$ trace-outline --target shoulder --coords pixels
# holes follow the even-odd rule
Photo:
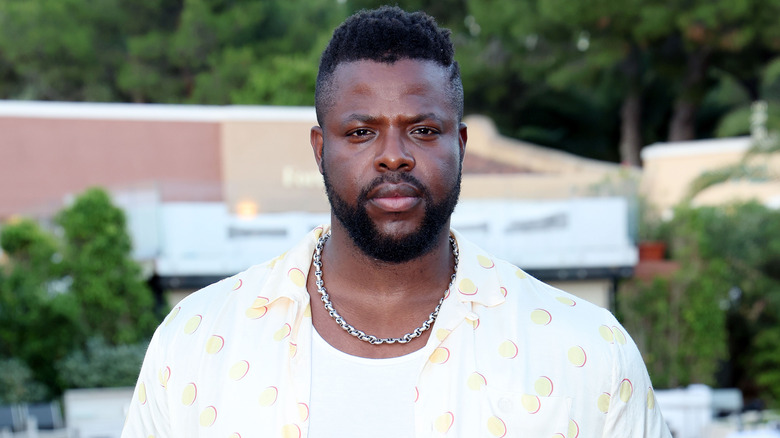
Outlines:
[[[308,294],[305,287],[305,280],[311,260],[311,256],[317,237],[321,234],[323,227],[318,227],[301,240],[295,247],[275,258],[254,266],[244,271],[210,285],[189,295],[174,306],[158,329],[161,340],[171,342],[183,335],[190,335],[205,328],[207,332],[231,331],[249,321],[269,320],[263,316],[279,307],[285,313],[292,305],[297,308],[308,305]]]
[[[165,318],[158,328],[158,334],[162,342],[171,342],[180,335],[191,335],[208,327],[213,327],[223,323],[234,321],[251,307],[258,294],[254,292],[262,291],[272,271],[271,261],[252,267],[244,271],[214,283],[189,295],[176,304]]]
[[[546,351],[545,356],[552,354],[576,364],[582,361],[596,361],[607,370],[611,370],[615,361],[623,362],[620,357],[626,353],[634,360],[638,355],[629,336],[610,311],[567,292],[540,281],[512,263],[493,256],[457,234],[460,250],[459,278],[473,283],[476,293],[471,297],[459,297],[472,301],[474,310],[479,314],[479,326],[485,339],[490,338],[509,340],[518,345],[522,344],[529,348],[538,348]],[[618,348],[626,345],[626,349]]]

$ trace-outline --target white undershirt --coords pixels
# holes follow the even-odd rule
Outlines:
[[[354,437],[393,438],[414,436],[414,410],[415,388],[419,371],[425,360],[425,348],[400,357],[381,359],[364,358],[350,355],[336,349],[327,342],[313,329],[312,344],[312,373],[309,430],[309,438]]]

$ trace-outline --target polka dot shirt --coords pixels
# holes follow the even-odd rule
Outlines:
[[[602,437],[670,437],[658,406],[640,353],[628,334],[608,311],[538,281],[515,266],[490,256],[454,231],[460,250],[460,267],[425,348],[427,360],[420,369],[413,395],[415,437],[522,437],[579,438]],[[310,400],[312,323],[306,281],[316,240],[328,227],[318,227],[293,249],[275,259],[207,287],[187,297],[170,312],[153,336],[135,389],[122,438],[203,437],[237,438],[268,437],[307,437]],[[360,415],[359,406],[345,407]]]

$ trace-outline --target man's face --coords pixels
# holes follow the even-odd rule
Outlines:
[[[325,114],[322,127],[312,128],[312,143],[332,208],[332,214],[347,231],[357,246],[366,254],[384,261],[401,262],[416,258],[430,250],[442,232],[448,229],[450,216],[457,202],[460,186],[460,167],[466,140],[466,127],[460,123],[449,93],[448,71],[431,61],[401,60],[393,64],[359,61],[339,65],[333,75],[331,104]]]

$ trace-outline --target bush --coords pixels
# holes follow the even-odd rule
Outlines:
[[[685,205],[678,207],[669,228],[671,258],[679,263],[680,269],[670,278],[644,283],[634,279],[623,284],[619,293],[618,312],[644,352],[654,380],[659,387],[684,385],[697,382],[714,384],[716,374],[721,385],[739,387],[748,399],[762,397],[770,405],[780,405],[780,329],[780,212],[753,202],[714,207],[693,208]],[[727,359],[730,364],[718,373],[718,362]]]
[[[115,387],[135,385],[148,344],[144,342],[130,345],[123,345],[113,346],[109,345],[101,338],[96,337],[89,340],[84,348],[73,352],[57,363],[57,368],[61,377],[67,387],[80,388]]]
[[[135,358],[137,354],[124,352],[123,344],[133,352],[139,348],[135,344],[142,343],[150,337],[158,321],[154,308],[154,299],[141,274],[141,269],[131,257],[131,241],[126,229],[125,217],[122,210],[113,205],[107,193],[99,189],[89,189],[56,217],[62,232],[56,235],[44,230],[33,220],[20,220],[5,225],[0,232],[0,243],[8,257],[8,263],[0,268],[0,357],[13,357],[23,362],[30,369],[35,380],[43,383],[54,396],[69,387],[83,385],[128,385],[124,371],[116,370],[118,374],[103,378],[96,384],[85,377],[80,379],[77,365],[63,367],[69,374],[62,376],[56,365],[77,350],[83,355],[94,355],[97,360],[103,357],[101,347],[88,339],[98,337],[104,340],[104,349],[118,346],[111,354]],[[122,368],[127,363],[118,361],[105,368]],[[133,380],[138,372],[137,364],[131,361]]]
[[[32,370],[22,361],[15,358],[0,360],[0,369],[3,371],[0,374],[0,404],[15,404],[36,402],[45,400],[48,395],[45,385],[34,380]]]

